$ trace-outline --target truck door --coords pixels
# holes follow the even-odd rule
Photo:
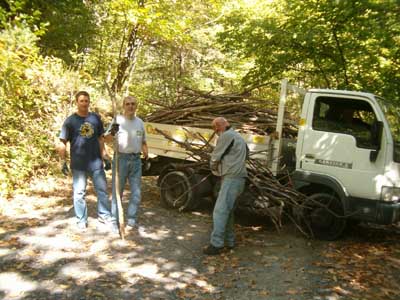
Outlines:
[[[383,174],[384,158],[385,151],[380,151],[378,158],[375,162],[370,161],[370,154],[373,147],[371,133],[371,127],[377,119],[370,99],[353,95],[337,94],[332,95],[314,93],[309,100],[309,107],[306,118],[306,124],[299,133],[299,138],[303,139],[299,161],[299,167],[303,170],[329,176],[335,179],[346,189],[347,193],[353,197],[368,199],[379,199],[380,191],[374,183],[379,174]]]

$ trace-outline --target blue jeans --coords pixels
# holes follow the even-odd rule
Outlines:
[[[110,205],[107,190],[106,177],[105,173],[103,169],[99,169],[92,172],[77,170],[72,168],[73,184],[73,199],[75,215],[77,219],[78,223],[87,223],[88,215],[86,200],[85,199],[87,182],[87,178],[91,177],[97,196],[97,206],[98,216],[102,218],[110,217]]]
[[[127,216],[129,225],[135,225],[137,222],[137,213],[141,199],[141,182],[142,168],[140,154],[130,154],[118,153],[119,169],[119,178],[120,196],[122,200],[124,188],[127,180],[129,181],[130,189],[131,193],[128,206]],[[112,178],[113,182],[112,187],[112,203],[111,207],[112,215],[115,220],[118,220],[118,211],[116,198],[115,177],[115,164],[113,163],[113,174]],[[114,162],[115,162],[115,157],[114,158]]]
[[[224,246],[225,240],[228,246],[235,246],[234,223],[234,209],[236,200],[244,190],[246,179],[242,177],[230,178],[222,178],[221,186],[216,203],[215,204],[213,212],[213,230],[211,234],[211,239],[210,241],[212,245],[219,248]]]

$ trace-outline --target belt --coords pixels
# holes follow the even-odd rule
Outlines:
[[[118,152],[119,155],[124,156],[132,156],[137,157],[141,155],[141,153],[126,153]]]

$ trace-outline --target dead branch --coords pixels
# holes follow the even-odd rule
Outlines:
[[[180,101],[171,105],[166,104],[159,100],[150,100],[149,102],[161,108],[144,117],[145,121],[150,122],[205,128],[210,128],[211,121],[216,117],[222,116],[229,120],[232,126],[244,133],[267,135],[276,130],[277,114],[277,105],[268,100],[251,97],[248,93],[230,94],[214,94],[211,92],[197,91],[186,88],[179,95]],[[290,137],[296,135],[297,129],[297,121],[293,119],[290,115],[286,114],[285,116],[283,132],[284,137]]]

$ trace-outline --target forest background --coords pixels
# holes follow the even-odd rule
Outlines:
[[[266,105],[277,100],[278,84],[283,77],[303,87],[350,89],[377,93],[399,107],[400,102],[400,2],[396,0],[232,0],[204,0],[200,1],[178,0],[68,0],[58,1],[35,0],[0,0],[0,198],[10,198],[14,191],[25,188],[30,180],[38,176],[56,176],[60,174],[55,144],[63,119],[75,110],[73,95],[77,90],[87,90],[92,96],[92,109],[100,113],[106,123],[111,122],[112,106],[106,83],[118,99],[129,93],[137,97],[140,104],[139,116],[143,116],[158,108],[150,102],[157,102],[169,105],[181,100],[182,91],[186,88],[218,93],[247,93],[267,100]]]

